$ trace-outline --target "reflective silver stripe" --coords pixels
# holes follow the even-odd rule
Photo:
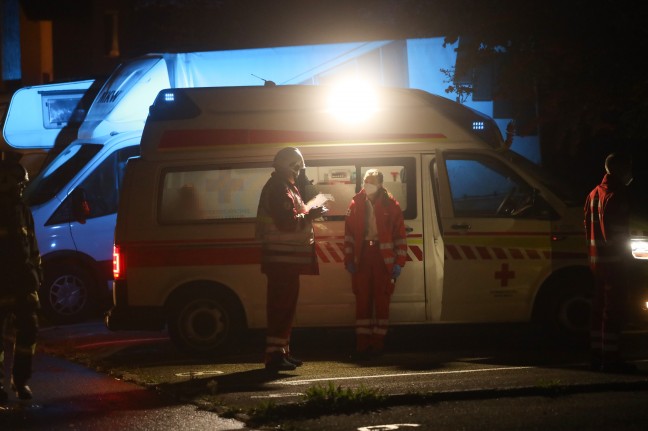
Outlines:
[[[611,257],[591,256],[589,258],[589,262],[592,263],[613,263],[622,261],[622,258],[617,256]]]
[[[396,252],[397,255],[400,256],[407,256],[407,252],[404,250],[398,249]]]
[[[387,333],[387,329],[383,328],[382,328],[377,327],[373,328],[373,334],[380,335],[386,335]]]
[[[280,243],[300,245],[309,244],[313,244],[313,231],[309,226],[298,231],[289,233],[277,231],[273,229],[266,232],[263,237],[263,241],[269,243]]]
[[[25,347],[21,346],[15,345],[14,349],[14,353],[17,354],[29,354],[34,355],[36,346],[37,345],[33,344],[30,346]]]
[[[289,343],[288,342],[289,340],[285,338],[273,337],[266,337],[266,344],[270,344],[275,345],[284,346]]]
[[[392,257],[387,257],[383,259],[386,264],[393,264],[395,261],[396,260]]]
[[[389,320],[387,319],[378,319],[376,323],[379,326],[388,326],[389,324]]]
[[[390,242],[388,243],[379,243],[379,248],[382,250],[389,250],[393,249],[394,245],[394,244]]]
[[[394,241],[395,245],[399,246],[402,245],[406,245],[407,243],[406,239],[404,238],[399,238]]]
[[[271,243],[267,243],[263,246],[265,250],[268,250],[281,252],[302,253],[311,253],[311,245],[301,245],[303,244],[297,245],[283,244]]]
[[[272,346],[268,346],[265,350],[266,353],[271,353],[278,352],[285,353],[283,348],[282,347]]]
[[[271,256],[264,256],[263,260],[266,262],[280,262],[289,263],[308,264],[312,262],[312,258],[310,257],[291,256],[281,255],[274,256],[270,255]]]

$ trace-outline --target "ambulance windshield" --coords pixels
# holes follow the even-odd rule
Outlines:
[[[511,161],[536,177],[543,185],[549,189],[569,206],[582,206],[583,202],[583,197],[577,192],[576,188],[553,175],[536,164],[522,156],[512,151],[507,151],[506,155]]]
[[[70,181],[101,149],[103,145],[93,144],[76,144],[69,146],[45,167],[29,184],[24,193],[25,202],[30,206],[39,205],[48,201],[58,194]]]

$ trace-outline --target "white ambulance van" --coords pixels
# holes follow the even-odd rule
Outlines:
[[[365,170],[378,167],[385,175],[385,186],[402,205],[408,236],[408,261],[397,283],[391,306],[392,325],[444,322],[525,322],[536,320],[564,333],[582,333],[587,330],[592,280],[587,261],[583,227],[583,198],[570,196],[567,188],[520,156],[504,148],[498,128],[490,118],[447,99],[412,89],[379,89],[361,95],[359,91],[337,93],[333,88],[310,86],[171,89],[160,92],[150,110],[141,142],[141,156],[128,160],[116,224],[114,252],[114,306],[105,319],[110,330],[167,329],[177,347],[190,352],[209,352],[220,349],[239,337],[244,328],[264,328],[266,278],[260,271],[260,245],[253,235],[260,191],[272,172],[271,162],[278,149],[296,145],[304,154],[310,194],[313,190],[328,196],[328,213],[314,224],[320,276],[303,276],[295,325],[302,327],[354,326],[354,299],[343,263],[344,217],[352,196],[359,190]]]

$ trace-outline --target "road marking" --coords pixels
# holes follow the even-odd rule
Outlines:
[[[364,427],[357,428],[358,431],[368,431],[397,430],[403,427],[419,427],[421,424],[389,424],[385,425],[375,425]]]
[[[508,367],[490,368],[466,370],[444,371],[423,372],[407,373],[384,374],[378,375],[358,376],[322,378],[274,382],[277,384],[294,386],[307,384],[324,381],[338,381],[343,380],[366,379],[386,378],[397,377],[416,376],[431,375],[457,374],[470,373],[488,372],[497,371],[504,371],[536,368],[529,366],[521,366],[519,367]]]
[[[129,344],[146,343],[160,341],[164,340],[168,340],[168,337],[156,337],[152,338],[145,338],[121,340],[116,340],[99,342],[80,345],[75,346],[75,348],[84,349],[94,348],[101,347],[124,344]]]
[[[268,398],[276,398],[293,397],[302,396],[305,394],[301,393],[276,393],[278,394],[260,395],[251,396],[251,398],[255,399]]]
[[[176,373],[175,376],[182,377],[195,377],[211,375],[217,375],[225,373],[223,371],[215,370],[207,370],[205,371],[190,371],[186,372]]]

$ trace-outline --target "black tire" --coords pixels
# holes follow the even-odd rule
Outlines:
[[[82,322],[88,318],[96,308],[97,297],[97,282],[90,272],[81,267],[65,264],[63,265],[50,265],[45,268],[44,275],[44,281],[39,291],[39,297],[41,305],[41,311],[47,320],[55,324],[65,324]]]
[[[578,286],[572,286],[557,294],[554,299],[552,312],[553,318],[553,324],[557,331],[567,337],[581,337],[586,336],[589,332],[590,328],[592,293],[589,289]]]
[[[231,295],[213,288],[200,287],[188,290],[170,300],[170,309],[168,326],[170,339],[179,350],[193,355],[214,354],[225,350],[238,339],[244,328],[244,318],[239,304]]]
[[[534,322],[538,323],[543,333],[555,342],[562,342],[575,343],[586,342],[590,330],[591,310],[593,291],[593,279],[588,269],[584,269],[567,273],[557,274],[550,280],[540,293],[536,301],[534,312]]]

